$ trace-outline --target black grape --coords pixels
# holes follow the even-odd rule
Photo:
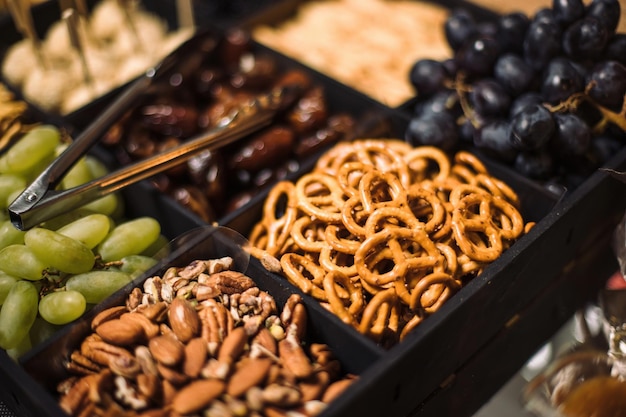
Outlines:
[[[431,59],[421,59],[414,64],[410,70],[409,77],[411,83],[415,89],[418,95],[427,97],[442,89],[449,77],[447,70],[441,62]]]
[[[556,19],[559,24],[564,25],[568,25],[582,18],[585,12],[585,7],[582,0],[553,0],[552,7],[553,12]]]
[[[599,104],[614,110],[618,110],[622,108],[624,97],[626,94],[626,66],[616,61],[605,61],[595,65],[588,75],[586,82],[589,87],[588,94],[593,99]]]
[[[531,150],[536,150],[544,147],[551,139],[555,131],[555,122],[550,111],[544,106],[540,104],[531,104],[520,111],[511,119],[510,139],[513,146],[517,149],[526,151]]]
[[[568,59],[561,57],[557,57],[550,61],[543,77],[540,91],[543,99],[552,104],[556,104],[565,100],[573,94],[582,91],[584,87],[584,79]]]
[[[606,46],[604,53],[604,60],[614,60],[626,65],[626,34],[622,33],[618,33],[611,37]]]
[[[515,169],[521,174],[529,178],[537,180],[548,180],[553,174],[555,165],[552,157],[550,153],[543,150],[535,152],[520,152],[516,157],[514,163]]]
[[[587,7],[586,12],[586,16],[596,17],[600,21],[610,34],[614,34],[618,25],[621,14],[621,7],[618,0],[593,0]]]
[[[530,89],[535,77],[535,73],[531,66],[526,63],[521,56],[511,53],[505,53],[499,57],[494,66],[494,77],[506,90],[510,95],[514,97]]]
[[[405,140],[414,146],[435,146],[447,151],[451,151],[456,148],[458,140],[458,136],[456,128],[455,118],[449,114],[444,112],[438,113],[430,112],[426,112],[421,115],[413,117],[410,121],[405,134]]]
[[[459,98],[457,92],[454,90],[441,90],[424,101],[420,101],[415,105],[414,112],[414,116],[421,116],[427,113],[450,113],[452,116],[457,117],[461,115],[461,110]]]
[[[553,151],[562,159],[566,160],[572,157],[581,156],[585,154],[589,148],[592,136],[589,126],[579,117],[571,113],[558,113],[553,116],[556,123],[556,131],[551,144]]]
[[[512,103],[510,107],[509,116],[511,119],[523,109],[528,105],[537,104],[541,104],[544,100],[542,96],[537,92],[533,91],[529,91],[517,97]]]
[[[494,65],[499,55],[499,47],[497,41],[491,37],[477,36],[464,43],[458,50],[455,56],[459,69],[463,70],[470,76],[485,76],[491,74]]]
[[[501,52],[507,52],[522,53],[522,46],[526,32],[530,24],[530,20],[527,15],[519,12],[506,14],[499,18],[497,23],[498,27],[496,38],[499,43]]]
[[[575,22],[566,29],[563,35],[563,51],[571,58],[578,61],[582,61],[592,59],[596,59],[601,56],[606,45],[609,39],[610,34],[602,22],[594,17],[586,17]]]
[[[541,8],[541,9],[537,11],[533,18],[532,17],[531,23],[540,22],[542,22],[554,24],[558,24],[558,23],[554,14],[553,10],[550,8]]]
[[[513,147],[509,139],[510,133],[510,125],[508,121],[503,119],[497,119],[485,123],[479,128],[475,130],[474,137],[474,145],[479,149],[489,155],[507,163],[511,163],[515,160],[518,150]]]
[[[620,150],[623,146],[623,142],[617,138],[603,134],[598,136],[594,137],[590,145],[590,150],[595,154],[598,159],[599,164],[603,165],[611,160]]]
[[[444,24],[444,31],[446,39],[450,47],[455,51],[459,49],[466,41],[477,33],[476,22],[469,12],[463,9],[452,10],[452,12],[446,20]]]
[[[560,53],[561,49],[561,31],[557,23],[544,21],[533,21],[529,27],[524,40],[523,47],[523,56],[526,61],[533,69],[540,70],[545,67],[551,59]]]
[[[508,113],[511,101],[510,97],[504,88],[496,81],[492,79],[487,78],[476,81],[473,85],[469,96],[469,101],[473,109],[482,116],[487,117],[497,117],[504,116]]]

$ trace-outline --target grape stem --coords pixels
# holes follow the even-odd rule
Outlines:
[[[595,86],[595,82],[591,81],[586,87],[584,92],[574,94],[562,102],[554,106],[547,104],[543,105],[552,112],[571,111],[576,110],[582,102],[586,101],[595,107],[601,113],[602,117],[600,121],[592,128],[595,135],[601,133],[605,130],[608,123],[612,123],[619,127],[621,130],[626,131],[626,96],[625,94],[621,109],[618,113],[601,105],[591,98],[588,92]]]
[[[459,98],[459,102],[464,115],[465,119],[469,121],[475,129],[479,129],[481,125],[479,118],[476,117],[476,113],[472,108],[469,102],[466,94],[472,91],[471,85],[466,84],[465,79],[465,74],[462,72],[458,72],[453,87],[456,91]]]

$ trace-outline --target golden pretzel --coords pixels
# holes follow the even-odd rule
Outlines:
[[[448,157],[443,151],[438,148],[430,146],[422,146],[411,150],[406,154],[404,158],[410,170],[412,180],[410,184],[415,184],[425,180],[442,181],[449,177],[450,173],[450,161]]]
[[[324,277],[323,284],[331,310],[334,313],[344,322],[351,325],[355,325],[355,318],[361,314],[365,303],[363,293],[360,286],[354,284],[348,276],[339,272],[330,272]],[[338,288],[348,295],[343,296],[338,292]]]
[[[357,329],[363,334],[368,335],[376,340],[380,340],[384,334],[386,329],[397,331],[397,327],[399,323],[398,298],[393,287],[376,294],[369,302],[363,311],[360,323]]]
[[[453,213],[453,220],[452,227],[455,240],[460,249],[471,259],[481,262],[491,262],[498,258],[504,249],[505,241],[515,239],[522,234],[524,225],[520,214],[513,206],[500,197],[493,197],[489,194],[481,194],[476,193],[466,195],[460,199]],[[501,220],[506,218],[506,224]]]
[[[269,193],[264,203],[262,224],[264,229],[258,229],[253,236],[253,241],[259,240],[261,234],[265,234],[265,245],[264,249],[274,257],[286,243],[289,237],[289,233],[296,219],[297,213],[297,209],[294,204],[295,200],[295,187],[291,182],[285,181],[281,181],[275,185]]]
[[[315,262],[303,255],[292,253],[288,253],[283,255],[280,259],[281,266],[284,273],[290,282],[298,287],[304,292],[321,301],[327,301],[326,294],[323,289],[323,281],[326,271]]]
[[[333,177],[316,173],[312,173],[303,175],[295,186],[295,198],[297,202],[297,207],[309,215],[320,220],[331,223],[339,223],[341,219],[340,209],[344,203],[343,193],[336,179]]]
[[[359,277],[373,286],[386,286],[391,285],[405,274],[409,268],[417,268],[422,267],[426,264],[435,264],[441,260],[441,256],[434,244],[423,230],[417,229],[395,229],[386,229],[368,237],[354,255],[354,260]]]
[[[440,272],[435,272],[422,278],[411,290],[411,298],[409,306],[412,310],[424,309],[427,313],[431,313],[435,311],[455,292],[461,287],[458,283],[450,274]]]
[[[263,219],[254,226],[249,241],[263,254],[268,254],[280,260],[280,269],[290,282],[315,298],[343,321],[384,346],[405,338],[409,332],[437,310],[466,283],[478,275],[533,226],[533,222],[525,224],[519,211],[519,198],[511,187],[489,174],[484,164],[475,156],[465,151],[459,152],[452,159],[440,149],[429,146],[414,148],[402,141],[393,139],[364,139],[339,143],[319,158],[313,170],[293,183],[281,182],[270,193],[263,208]]]

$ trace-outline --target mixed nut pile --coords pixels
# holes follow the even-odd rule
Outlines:
[[[71,355],[67,369],[74,375],[58,384],[60,407],[72,416],[97,415],[175,416],[183,415],[230,416],[283,416],[292,411],[304,416],[317,415],[326,405],[357,378],[342,372],[339,363],[327,345],[316,343],[304,344],[307,316],[299,295],[291,295],[280,312],[273,297],[260,289],[250,277],[230,269],[233,260],[227,257],[213,260],[195,260],[185,267],[171,267],[161,276],[148,277],[141,290],[138,286],[130,293],[125,305],[108,308],[96,315],[91,322],[92,331]]]

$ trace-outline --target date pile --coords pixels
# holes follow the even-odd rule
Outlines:
[[[111,307],[96,315],[91,322],[92,332],[71,355],[68,370],[78,375],[59,383],[60,405],[69,415],[204,416],[285,416],[292,410],[303,416],[316,415],[324,409],[325,405],[356,380],[356,376],[341,373],[340,365],[326,344],[305,343],[307,314],[299,296],[291,295],[280,313],[272,296],[258,288],[252,279],[241,273],[231,270],[232,258],[193,261],[185,267],[171,267],[160,277],[155,275],[144,282],[143,291],[137,287],[130,293],[125,306]]]
[[[314,170],[293,182],[283,181],[274,186],[265,200],[262,219],[255,225],[250,235],[251,253],[265,263],[268,269],[281,273],[292,283],[315,298],[342,320],[383,346],[390,346],[401,340],[427,317],[438,310],[453,294],[495,260],[532,226],[532,222],[525,223],[519,210],[518,196],[507,184],[491,175],[480,161],[469,152],[458,152],[453,159],[436,147],[413,147],[403,141],[388,139],[363,139],[338,144],[321,156]]]
[[[626,138],[626,34],[616,33],[620,15],[619,0],[594,0],[586,6],[582,0],[555,0],[550,8],[544,8],[531,17],[519,12],[507,14],[490,23],[477,22],[466,11],[457,10],[450,15],[443,28],[454,55],[447,60],[422,59],[413,64],[409,77],[419,97],[405,138],[415,144],[434,145],[450,150],[465,141],[514,168],[524,175],[535,180],[575,188],[622,147]]]
[[[325,87],[317,83],[304,71],[282,68],[276,55],[254,50],[249,34],[239,30],[231,30],[220,40],[215,52],[206,57],[200,70],[182,80],[174,77],[175,84],[164,86],[157,94],[151,94],[115,125],[105,137],[104,143],[114,150],[122,164],[142,159],[187,140],[205,130],[216,127],[235,109],[259,94],[267,93],[277,86],[291,84],[302,86],[303,93],[266,128],[242,140],[218,150],[204,152],[153,180],[158,189],[167,194],[207,222],[213,222],[245,203],[259,190],[298,169],[304,158],[350,135],[354,126],[353,117],[343,112],[334,113],[329,109]]]

